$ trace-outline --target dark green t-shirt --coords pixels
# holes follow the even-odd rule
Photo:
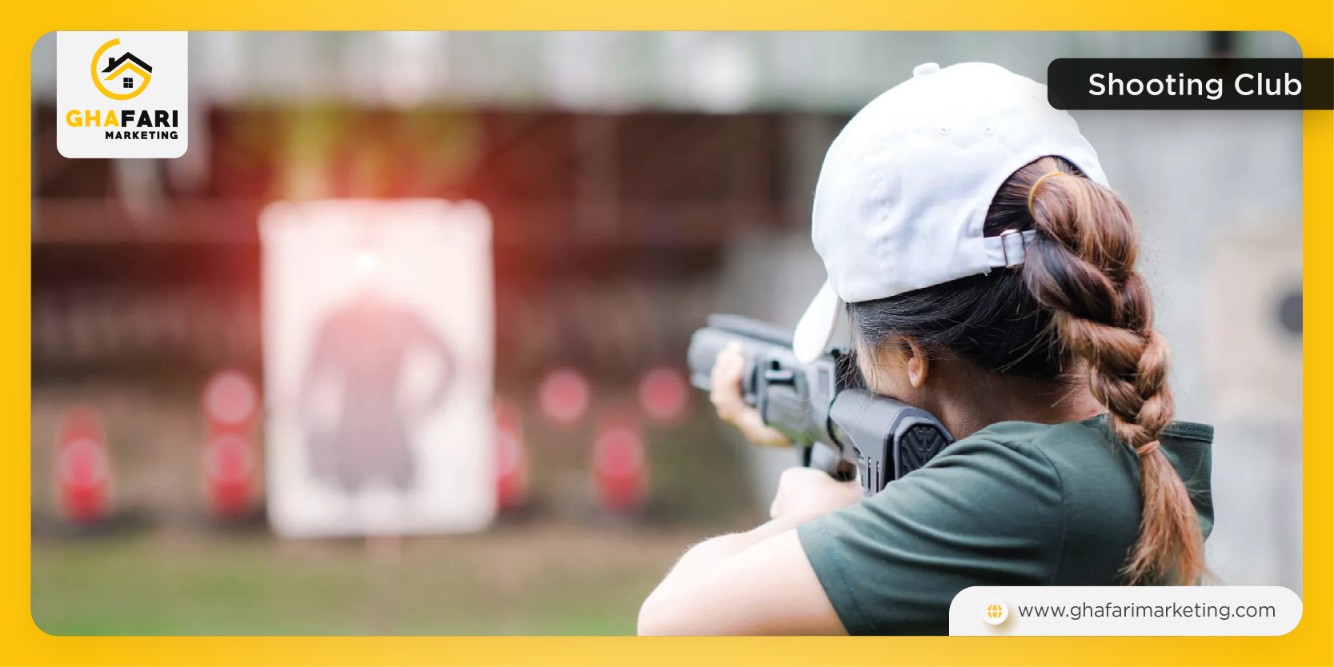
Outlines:
[[[1112,433],[1105,415],[1085,421],[1051,425],[1026,422],[999,422],[953,444],[924,467],[892,483],[875,497],[798,526],[799,539],[829,599],[849,634],[946,634],[948,609],[956,592],[973,585],[1113,585],[1124,583],[1118,575],[1137,536],[1142,504],[1136,455]],[[1210,496],[1211,426],[1177,421],[1162,434],[1160,446],[1186,482],[1207,536],[1214,520]]]

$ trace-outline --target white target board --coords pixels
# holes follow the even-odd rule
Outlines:
[[[490,216],[479,203],[429,200],[373,201],[329,200],[271,205],[261,215],[268,514],[274,531],[285,537],[415,534],[472,531],[485,527],[495,514],[494,423],[491,404],[493,345],[493,287]]]

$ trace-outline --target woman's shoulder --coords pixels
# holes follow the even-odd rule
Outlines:
[[[1097,474],[1104,468],[1113,468],[1137,474],[1138,460],[1129,447],[1115,435],[1106,413],[1086,420],[1050,424],[1022,421],[1009,421],[992,424],[952,445],[961,445],[955,452],[960,454],[973,449],[1010,450],[1021,453],[1040,456],[1050,461],[1059,471],[1071,467]],[[1175,420],[1161,434],[1161,446],[1183,477],[1189,481],[1198,476],[1201,468],[1207,468],[1214,431],[1211,425]]]
[[[1049,469],[1052,476],[1058,480],[1070,474],[1077,468],[1088,472],[1091,467],[1095,476],[1103,468],[1124,468],[1129,462],[1120,456],[1114,440],[1109,437],[1110,431],[1100,427],[1096,420],[1051,424],[1023,421],[1006,421],[992,424],[952,444],[932,463],[944,465],[968,463],[984,463],[988,460],[1023,460]]]
[[[1069,524],[1077,526],[1087,523],[1124,523],[1128,529],[1138,524],[1140,495],[1137,460],[1128,447],[1118,441],[1105,423],[1097,419],[1052,424],[1018,421],[1010,421],[993,424],[947,447],[937,465],[951,465],[946,453],[956,458],[955,463],[987,467],[1027,468],[1026,474],[1010,476],[999,481],[1023,487],[1039,484],[1052,487],[1053,504],[1059,505]]]
[[[1019,457],[1045,462],[1054,478],[1058,480],[1060,496],[1068,519],[1072,525],[1095,524],[1106,527],[1109,523],[1121,525],[1128,530],[1138,526],[1141,497],[1138,456],[1112,431],[1108,416],[1104,414],[1084,421],[1050,424],[1016,421],[993,424],[950,446],[958,457],[990,452],[988,457]],[[1187,485],[1206,534],[1211,530],[1213,513],[1210,490],[1212,426],[1178,420],[1169,425],[1160,436],[1162,450]]]
[[[1021,449],[1042,448],[1053,442],[1070,442],[1092,444],[1105,444],[1109,442],[1109,432],[1104,426],[1106,415],[1100,415],[1091,419],[1080,421],[1063,422],[1054,424],[1015,420],[993,423],[958,441],[967,444],[974,442],[980,442]]]

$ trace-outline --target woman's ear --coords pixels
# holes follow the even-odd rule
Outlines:
[[[903,348],[903,352],[907,369],[909,382],[913,388],[920,389],[924,387],[932,369],[930,359],[924,348],[915,341],[907,340]]]

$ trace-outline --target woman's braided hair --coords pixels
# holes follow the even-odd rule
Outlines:
[[[983,233],[991,237],[1008,230],[1036,229],[1021,270],[970,277],[886,299],[848,305],[854,327],[862,344],[878,345],[896,336],[907,336],[931,348],[949,350],[989,370],[1046,379],[1068,378],[1071,372],[1086,372],[1091,393],[1108,408],[1112,430],[1138,455],[1143,504],[1139,533],[1122,572],[1129,583],[1193,583],[1203,571],[1203,537],[1185,484],[1159,447],[1159,436],[1173,417],[1173,399],[1166,380],[1170,354],[1165,339],[1154,330],[1151,297],[1135,266],[1138,252],[1138,230],[1126,207],[1114,193],[1082,175],[1074,165],[1059,157],[1044,157],[1016,171],[1000,188],[988,213]]]
[[[1109,409],[1112,428],[1139,456],[1143,509],[1138,539],[1124,571],[1132,582],[1168,578],[1191,583],[1204,568],[1201,530],[1184,482],[1159,448],[1159,436],[1174,416],[1173,398],[1167,383],[1169,352],[1165,339],[1154,329],[1151,296],[1135,266],[1138,252],[1138,229],[1123,202],[1108,189],[1080,175],[1064,160],[1045,158],[1018,171],[1003,188],[1002,198],[1022,193],[1032,203],[1031,214],[1038,232],[1023,270],[1025,284],[1041,306],[1053,312],[1052,326],[1064,347],[1087,363],[1089,389]]]

